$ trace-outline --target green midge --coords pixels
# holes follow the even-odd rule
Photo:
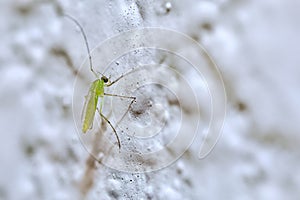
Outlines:
[[[91,85],[88,93],[86,97],[85,95],[85,105],[83,111],[83,119],[82,132],[86,134],[87,130],[91,129],[93,124],[95,114],[97,107],[99,97],[102,98],[104,97],[104,80],[100,79],[96,79]],[[102,109],[102,100],[101,102],[100,113]]]
[[[82,113],[82,121],[83,119],[82,127],[82,132],[85,133],[90,129],[92,128],[95,115],[97,108],[99,97],[101,98],[100,106],[99,110],[98,110],[101,117],[103,119],[109,124],[113,131],[116,137],[118,144],[120,150],[121,146],[119,138],[117,133],[114,127],[111,123],[102,113],[102,109],[104,96],[113,96],[121,98],[127,98],[132,100],[128,108],[129,108],[136,98],[134,97],[111,94],[108,94],[104,93],[104,87],[108,87],[112,85],[122,78],[123,74],[118,78],[112,82],[105,76],[101,73],[96,73],[93,68],[91,56],[87,39],[86,35],[82,27],[78,21],[70,15],[65,14],[63,15],[71,20],[79,27],[84,39],[89,57],[90,67],[91,72],[94,74],[97,79],[93,81],[89,89],[88,93],[85,97],[85,102],[84,107]],[[98,74],[102,74],[100,79]]]

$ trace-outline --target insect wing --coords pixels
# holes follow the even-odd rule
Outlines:
[[[96,109],[98,98],[94,90],[94,85],[93,83],[88,93],[85,97],[85,103],[83,108],[81,118],[82,116],[82,132],[86,134],[87,130],[92,128],[93,123]]]

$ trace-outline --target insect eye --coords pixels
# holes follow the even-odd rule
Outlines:
[[[103,77],[102,75],[101,80],[103,80],[105,84],[106,83],[108,82],[108,78],[104,76]]]

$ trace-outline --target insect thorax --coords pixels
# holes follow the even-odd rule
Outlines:
[[[91,89],[95,92],[96,96],[102,96],[100,97],[104,96],[104,81],[100,79],[98,79],[94,81],[92,85]]]

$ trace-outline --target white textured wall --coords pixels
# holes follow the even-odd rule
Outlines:
[[[247,0],[175,1],[109,1],[60,1],[2,0],[0,4],[0,36],[1,40],[0,69],[0,129],[1,133],[0,148],[0,199],[196,199],[244,199],[298,199],[300,195],[299,151],[300,139],[299,135],[300,101],[299,85],[300,81],[299,57],[300,27],[298,22],[300,5],[297,1],[260,0],[252,1]],[[158,171],[145,173],[128,173],[110,169],[94,161],[83,147],[78,137],[73,117],[72,98],[76,71],[87,56],[83,40],[76,26],[60,15],[62,11],[75,17],[83,25],[92,49],[101,42],[113,35],[136,28],[149,27],[161,27],[175,30],[187,34],[205,47],[218,65],[224,81],[227,94],[227,114],[222,136],[216,147],[205,159],[199,160],[197,156],[198,150],[197,145],[192,146],[182,157],[171,165]]]

